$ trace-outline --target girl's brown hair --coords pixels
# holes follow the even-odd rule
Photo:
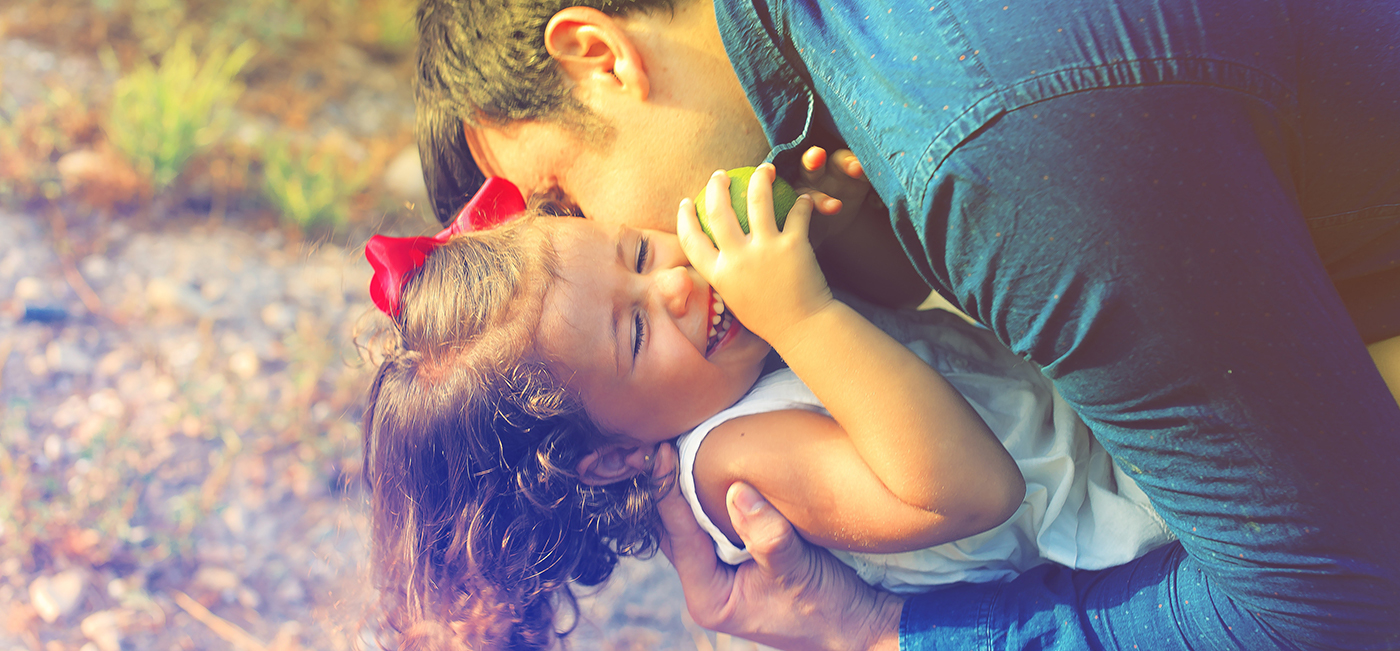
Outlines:
[[[491,230],[459,236],[435,250],[403,290],[402,307],[371,388],[364,420],[364,476],[372,494],[371,559],[380,596],[379,609],[391,648],[545,649],[560,637],[553,613],[563,603],[579,614],[569,583],[595,586],[609,577],[620,555],[651,555],[657,547],[653,488],[647,476],[601,488],[579,483],[572,468],[603,436],[545,365],[532,359],[533,334],[553,272],[553,250],[533,219],[527,218]]]

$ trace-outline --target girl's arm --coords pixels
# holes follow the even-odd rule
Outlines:
[[[877,517],[900,518],[888,526],[882,545],[908,537],[934,543],[958,539],[1002,523],[1024,498],[1024,481],[1006,450],[961,395],[929,365],[843,303],[833,299],[806,238],[811,199],[800,199],[780,233],[772,219],[772,166],[764,165],[753,175],[749,191],[751,235],[745,236],[732,217],[717,209],[710,220],[716,246],[701,233],[690,203],[683,203],[677,231],[695,268],[713,284],[740,322],[772,345],[833,415],[831,419],[782,411],[733,421],[712,432],[704,467],[697,461],[697,479],[704,482],[711,514],[724,514],[723,493],[733,481],[744,480],[758,488],[815,541],[855,540],[854,521]],[[724,206],[727,178],[717,174],[707,187],[709,205]],[[817,492],[785,492],[788,481]],[[755,461],[744,461],[752,444]]]

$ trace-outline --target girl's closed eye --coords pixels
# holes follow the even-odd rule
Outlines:
[[[637,249],[635,271],[640,274],[644,269],[650,253],[650,246],[649,239],[644,236],[639,236]],[[633,354],[634,363],[638,356],[645,337],[644,328],[644,321],[642,313],[638,312],[635,316]]]
[[[646,236],[639,237],[638,248],[636,259],[636,273],[642,273],[645,263],[649,257],[650,247],[649,240]]]

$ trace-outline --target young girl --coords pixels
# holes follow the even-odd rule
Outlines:
[[[590,220],[533,216],[465,235],[446,231],[435,238],[375,238],[366,250],[377,270],[371,294],[396,326],[396,336],[372,386],[365,421],[365,472],[373,494],[373,554],[387,622],[405,647],[545,648],[555,641],[554,608],[574,603],[568,584],[596,585],[607,579],[619,555],[650,554],[657,542],[653,502],[669,485],[667,442],[682,434],[680,484],[730,562],[740,559],[723,500],[734,480],[755,485],[809,540],[830,547],[870,581],[892,589],[922,589],[951,581],[1004,579],[1045,560],[1096,568],[1130,559],[1170,538],[1164,527],[1036,370],[1001,347],[990,335],[944,312],[893,314],[834,299],[806,239],[812,200],[802,197],[779,232],[772,215],[770,165],[753,174],[748,207],[753,233],[744,236],[727,207],[726,177],[717,173],[707,188],[714,244],[700,233],[691,204],[683,201],[677,235],[627,229],[608,231]],[[522,209],[519,198],[493,181],[467,209],[487,219]]]

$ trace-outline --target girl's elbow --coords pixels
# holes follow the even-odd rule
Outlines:
[[[1016,513],[1024,501],[1026,489],[1023,476],[1017,472],[988,484],[981,493],[979,506],[972,511],[973,515],[972,522],[968,523],[968,529],[978,533],[992,529],[1006,522]]]
[[[994,521],[988,525],[988,529],[1004,523],[1014,515],[1024,501],[1026,494],[1026,483],[1018,468],[1014,473],[1009,474],[1001,483],[1000,490],[996,491],[996,497],[989,506],[989,519]]]

